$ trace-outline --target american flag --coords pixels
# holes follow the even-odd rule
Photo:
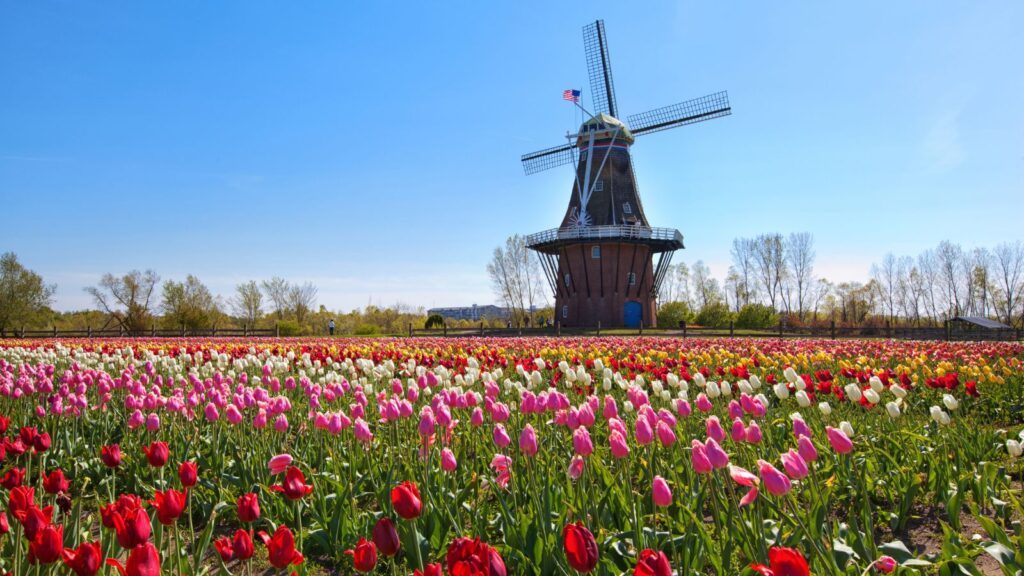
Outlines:
[[[567,101],[578,103],[580,99],[581,91],[579,90],[569,89],[563,91],[563,99]]]

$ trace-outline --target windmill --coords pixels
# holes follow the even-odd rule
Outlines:
[[[527,239],[528,246],[538,253],[548,281],[555,296],[555,316],[563,326],[655,326],[656,296],[676,250],[683,248],[683,235],[676,229],[650,227],[641,202],[629,152],[636,137],[732,114],[726,91],[629,116],[628,125],[619,120],[604,23],[601,19],[582,29],[593,107],[576,134],[567,134],[568,143],[521,156],[526,175],[565,165],[574,165],[575,179],[569,204],[560,227],[530,235]],[[659,254],[657,266],[653,264],[653,254]]]

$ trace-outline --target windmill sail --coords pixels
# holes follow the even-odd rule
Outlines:
[[[591,96],[593,100],[594,114],[605,113],[613,117],[618,117],[618,109],[616,99],[604,24],[603,20],[598,20],[583,28],[583,33],[591,92]]]

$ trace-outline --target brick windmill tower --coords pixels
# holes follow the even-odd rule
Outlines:
[[[537,252],[555,298],[555,317],[563,326],[644,327],[655,326],[657,294],[675,251],[684,247],[682,234],[676,229],[651,227],[641,203],[630,155],[635,137],[732,114],[726,91],[628,117],[628,126],[619,119],[603,20],[599,20],[583,28],[583,33],[594,112],[583,109],[588,117],[576,134],[567,134],[567,144],[524,155],[522,161],[527,175],[568,164],[575,168],[575,179],[567,210],[559,227],[528,236],[528,246]],[[577,93],[567,92],[567,99],[578,100]],[[654,255],[659,255],[655,266]]]

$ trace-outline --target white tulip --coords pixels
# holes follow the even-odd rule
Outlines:
[[[907,390],[902,387],[898,384],[893,384],[890,388],[891,393],[898,398],[905,398],[907,394]]]
[[[655,395],[660,395],[663,389],[662,383],[658,380],[653,380],[651,386],[652,390]]]
[[[958,400],[950,394],[944,394],[943,399],[943,403],[949,411],[956,411],[959,405]]]
[[[692,377],[694,381],[699,387],[703,387],[707,384],[705,378],[702,373],[698,372]]]
[[[595,360],[594,361],[594,367],[596,371],[602,371],[604,367],[603,362],[600,358]]]
[[[871,404],[875,404],[879,403],[881,399],[877,391],[872,388],[868,388],[868,389],[864,391],[863,395]]]
[[[679,381],[678,376],[673,373],[668,373],[666,376],[666,381],[670,388],[674,388],[678,387]]]
[[[851,424],[847,421],[841,421],[839,427],[848,437],[853,438],[855,434],[854,430]]]
[[[720,383],[720,387],[722,395],[728,397],[732,395],[732,386],[728,381],[723,381]]]
[[[707,381],[705,389],[706,393],[709,398],[714,399],[721,395],[721,390],[718,384],[714,381]]]
[[[859,402],[862,396],[862,392],[858,384],[854,383],[849,383],[844,388],[845,392],[850,401],[855,403]]]
[[[880,379],[876,376],[872,376],[869,380],[869,385],[876,393],[880,393],[884,389],[884,385]]]
[[[767,397],[762,393],[758,393],[755,397],[762,405],[766,406],[770,405],[769,404]]]
[[[1010,439],[1006,441],[1006,445],[1007,451],[1011,457],[1016,458],[1020,457],[1024,451],[1020,442],[1016,440]]]
[[[602,387],[605,392],[607,392],[611,390],[612,386],[612,382],[610,378],[603,378]]]
[[[931,417],[936,423],[943,424],[948,424],[950,420],[949,415],[938,406],[934,405],[929,408],[929,412]]]
[[[681,400],[687,400],[688,402],[688,391],[684,389],[680,389],[678,393],[677,394],[677,398]]]
[[[890,418],[894,419],[898,418],[901,414],[900,408],[898,402],[891,401],[886,403],[885,407],[888,414]]]
[[[742,380],[737,383],[738,390],[742,393],[748,394],[752,394],[753,390],[752,386],[747,380]]]
[[[760,388],[762,384],[758,376],[757,375],[753,375],[749,377],[749,382],[755,391]]]
[[[624,412],[628,413],[632,413],[634,411],[634,407],[632,402],[628,400],[627,400],[623,402],[623,408]]]
[[[773,385],[773,390],[776,396],[781,400],[787,399],[790,393],[786,384],[780,382]]]
[[[672,399],[671,391],[666,389],[667,390],[662,390],[661,395],[662,399],[666,402],[668,402]]]
[[[801,379],[795,370],[791,367],[787,367],[784,372],[784,375],[787,381],[794,384]]]
[[[540,372],[536,370],[531,373],[531,380],[534,385],[538,386],[543,383],[543,378]]]
[[[804,390],[800,390],[796,392],[795,396],[799,406],[802,407],[806,407],[810,406],[811,402],[809,397]]]

